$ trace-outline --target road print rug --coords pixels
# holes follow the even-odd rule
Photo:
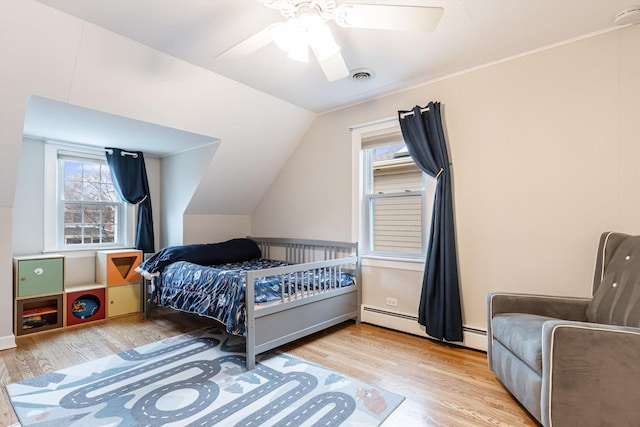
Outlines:
[[[22,427],[35,426],[180,426],[378,426],[405,398],[283,353],[268,353],[260,357],[254,371],[245,371],[244,339],[230,336],[220,329],[206,328],[62,370],[5,386]]]

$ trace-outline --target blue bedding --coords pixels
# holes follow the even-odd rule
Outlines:
[[[184,261],[179,261],[166,266],[163,271],[154,281],[155,286],[151,296],[151,301],[157,304],[213,318],[225,324],[228,333],[245,337],[245,280],[244,271],[270,268],[291,265],[285,262],[261,259],[255,259],[250,261],[211,266],[204,266]],[[316,288],[321,288],[334,279],[336,273],[332,271],[314,270],[314,274],[309,273],[294,275],[284,275],[285,297],[290,289],[295,292],[311,281]],[[278,275],[261,278],[255,282],[255,303],[262,303],[280,300],[283,276]],[[340,287],[354,285],[354,279],[348,274],[340,272],[339,281]]]

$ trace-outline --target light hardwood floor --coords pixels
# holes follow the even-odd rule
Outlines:
[[[446,345],[422,338],[366,324],[347,322],[281,348],[286,351],[307,360],[407,397],[384,423],[384,427],[437,426],[473,427],[484,426],[537,426],[536,422],[522,409],[497,380],[487,367],[486,353]],[[181,313],[163,311],[154,315],[151,320],[144,320],[140,314],[75,327],[29,335],[17,338],[18,348],[0,351],[0,382],[5,385],[129,349],[216,323],[208,319]],[[0,392],[0,427],[18,422],[3,386]]]

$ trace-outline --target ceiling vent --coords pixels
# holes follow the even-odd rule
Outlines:
[[[372,79],[375,75],[374,71],[369,69],[359,68],[360,69],[355,69],[350,72],[350,77],[353,81],[360,82],[364,82]]]
[[[636,6],[625,10],[617,14],[613,22],[617,25],[636,24],[640,23],[640,6]]]

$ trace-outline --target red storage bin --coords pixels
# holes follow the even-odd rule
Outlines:
[[[68,291],[66,295],[66,325],[68,326],[86,323],[93,321],[105,319],[106,308],[105,289],[103,286],[98,288],[94,288],[78,290],[71,292]]]

